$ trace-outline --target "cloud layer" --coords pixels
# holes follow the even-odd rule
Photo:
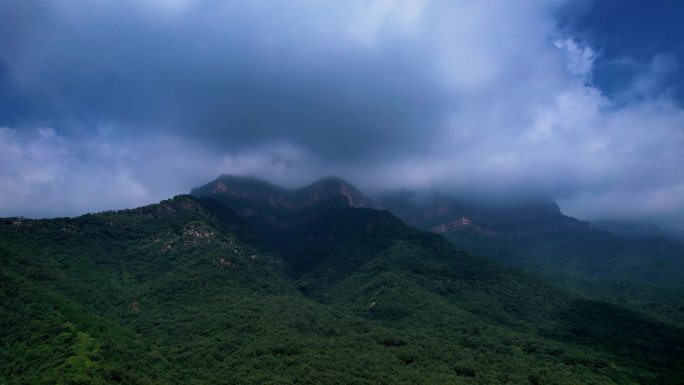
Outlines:
[[[558,13],[572,5],[565,1],[462,1],[392,0],[336,2],[292,1],[218,2],[187,0],[104,2],[98,1],[4,1],[0,10],[0,85],[0,215],[72,215],[87,211],[128,207],[163,199],[226,172],[253,174],[294,186],[327,174],[338,174],[372,191],[397,188],[439,188],[456,194],[509,200],[531,198],[558,199],[565,210],[583,218],[639,219],[684,228],[684,111],[675,99],[668,75],[678,69],[678,56],[665,51],[652,56],[637,74],[608,94],[593,82],[595,63],[602,50],[558,25]]]

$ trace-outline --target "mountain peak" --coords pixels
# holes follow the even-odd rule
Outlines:
[[[417,199],[409,192],[401,192],[387,195],[383,201],[388,209],[403,219],[406,223],[438,233],[445,233],[464,228],[470,228],[480,233],[494,237],[513,238],[519,238],[544,233],[548,233],[566,229],[590,229],[590,224],[565,215],[561,211],[556,202],[543,200],[522,202],[511,204],[488,204],[469,201],[460,201],[448,195],[436,194],[421,197]]]
[[[349,207],[374,207],[373,203],[362,194],[360,190],[341,178],[332,176],[321,179],[307,186],[294,191],[283,188],[252,176],[222,175],[213,181],[205,185],[193,189],[191,194],[195,196],[210,197],[218,199],[232,207],[244,210],[247,206],[251,210],[267,207],[290,210],[301,209],[325,201],[343,198]]]
[[[250,175],[250,176],[223,174],[213,181],[200,187],[192,189],[191,195],[202,196],[214,193],[227,193],[235,195],[247,195],[255,193],[261,193],[265,191],[270,191],[285,192],[285,189],[272,184],[269,182],[262,180]]]
[[[372,207],[376,206],[370,200],[365,197],[361,191],[346,181],[338,177],[331,176],[319,180],[297,191],[297,195],[308,205],[330,199],[336,196],[343,196],[351,207]]]
[[[339,177],[335,176],[328,176],[317,180],[309,185],[310,186],[321,185],[333,185],[348,186],[352,186],[350,183],[343,179]]]

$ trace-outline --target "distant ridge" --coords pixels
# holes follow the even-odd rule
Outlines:
[[[562,214],[556,202],[529,202],[508,207],[493,207],[462,202],[448,196],[436,194],[418,203],[413,202],[411,194],[388,193],[378,201],[371,200],[357,188],[341,178],[332,176],[320,179],[302,188],[291,190],[251,176],[229,175],[222,175],[213,181],[202,186],[192,189],[191,194],[198,197],[212,198],[237,211],[240,215],[248,217],[260,216],[271,223],[278,221],[278,217],[322,203],[335,201],[348,207],[380,209],[384,207],[410,225],[440,234],[467,229],[489,237],[513,239],[570,229],[577,230],[590,230],[591,224]]]
[[[392,212],[401,218],[408,224],[440,234],[462,229],[469,229],[487,237],[512,239],[521,238],[570,229],[575,230],[589,230],[591,226],[590,222],[581,221],[563,214],[556,203],[552,201],[535,201],[500,207],[471,203],[462,202],[445,195],[435,194],[418,202],[413,202],[411,194],[404,193],[386,194],[382,203]]]
[[[595,228],[601,230],[609,232],[620,236],[632,238],[643,238],[662,237],[670,240],[684,242],[684,233],[678,233],[675,231],[669,231],[661,228],[656,225],[650,223],[610,221],[598,221],[594,223]]]
[[[255,208],[255,206],[265,206],[280,210],[300,210],[322,202],[338,199],[341,202],[350,207],[376,208],[379,206],[368,198],[358,189],[341,178],[335,177],[326,177],[297,190],[289,190],[266,181],[250,176],[222,175],[215,180],[200,187],[192,189],[191,194],[200,197],[210,197],[217,198],[237,210],[244,209],[245,205]]]

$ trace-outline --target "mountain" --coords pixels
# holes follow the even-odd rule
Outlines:
[[[634,222],[620,221],[599,221],[593,223],[597,229],[613,233],[620,236],[638,238],[644,238],[661,237],[676,241],[684,242],[684,236],[681,232],[665,230],[654,224]]]
[[[588,222],[583,222],[571,217],[563,215],[556,203],[534,201],[515,204],[486,204],[474,202],[462,202],[443,194],[430,194],[416,198],[415,193],[403,191],[385,194],[381,201],[384,206],[404,220],[408,224],[430,230],[436,233],[444,234],[454,229],[467,228],[486,236],[494,238],[513,239],[542,234],[550,233],[566,229],[589,230],[591,226]]]
[[[310,206],[333,198],[342,197],[347,200],[347,205],[351,207],[377,207],[374,203],[363,195],[359,190],[347,182],[339,178],[333,177],[324,178],[298,190],[289,190],[249,176],[224,175],[209,183],[192,190],[191,194],[195,196],[210,197],[219,200],[227,206],[236,207],[241,214],[248,216],[256,214],[253,210],[271,211],[280,212],[305,209]]]
[[[255,195],[246,194],[247,187],[225,186],[237,199],[226,200],[265,210],[269,207],[277,210],[245,216],[222,203],[226,196],[196,197],[187,195],[135,209],[48,220],[0,219],[0,382],[10,384],[182,384],[229,383],[316,384],[320,383],[387,384],[679,384],[684,378],[684,329],[614,304],[579,297],[541,279],[501,266],[454,247],[440,235],[410,227],[388,211],[354,206],[345,194],[318,195],[314,200],[299,200],[299,194],[248,179]],[[267,228],[284,235],[266,234]]]
[[[448,197],[433,195],[418,200],[409,193],[394,193],[386,196],[382,202],[405,221],[417,227],[441,234],[457,246],[501,264],[546,277],[564,287],[593,298],[615,302],[679,324],[684,324],[684,246],[677,241],[661,237],[625,237],[597,229],[588,223],[563,215],[555,203],[536,202],[507,206],[486,206],[460,202]]]

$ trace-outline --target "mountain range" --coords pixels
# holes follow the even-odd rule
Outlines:
[[[370,199],[340,178],[327,178],[298,190],[288,190],[254,178],[224,176],[185,195],[140,208],[55,219],[4,218],[0,222],[0,344],[0,382],[11,384],[223,384],[422,384],[684,384],[684,327],[669,303],[658,309],[624,301],[606,292],[591,296],[574,288],[585,280],[622,279],[640,287],[678,290],[681,244],[662,239],[639,241],[644,250],[624,258],[634,262],[606,260],[608,252],[595,253],[594,246],[608,241],[606,249],[621,253],[636,247],[630,240],[592,229],[589,224],[562,215],[555,205],[547,203],[504,209],[478,208],[439,198],[420,205],[401,204],[397,197]],[[572,285],[548,278],[570,265]],[[632,275],[632,262],[648,272]],[[559,249],[571,250],[558,258]]]
[[[481,204],[460,202],[451,197],[437,194],[414,200],[411,193],[386,194],[384,201],[386,207],[413,226],[441,234],[458,247],[501,264],[545,277],[558,285],[592,298],[606,300],[649,313],[663,319],[680,323],[684,321],[684,246],[678,239],[658,233],[639,233],[643,236],[624,236],[604,230],[606,225],[599,226],[564,215],[554,202],[529,202],[506,206],[485,206]]]
[[[323,179],[298,190],[288,190],[251,177],[221,176],[214,181],[193,190],[193,195],[214,199],[235,210],[250,221],[254,228],[261,229],[262,238],[278,243],[274,237],[282,237],[287,241],[293,236],[282,229],[294,221],[299,221],[317,213],[299,214],[313,203],[337,197],[346,198],[348,206],[388,210],[409,225],[442,235],[460,248],[498,263],[550,279],[557,285],[591,298],[610,301],[669,321],[684,322],[684,246],[678,240],[661,236],[641,237],[626,237],[598,229],[590,223],[564,215],[555,202],[531,201],[513,204],[486,204],[458,200],[448,195],[435,193],[389,192],[373,199],[366,197],[358,189],[341,179],[332,177]]]

